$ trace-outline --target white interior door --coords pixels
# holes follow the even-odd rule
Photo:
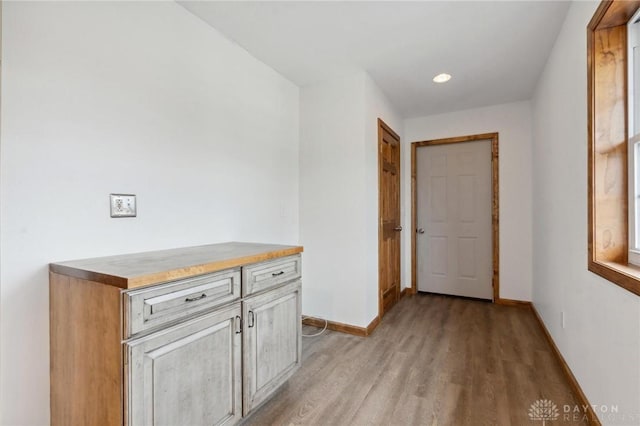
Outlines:
[[[416,149],[417,230],[416,240],[417,290],[485,299],[492,299],[492,215],[491,210],[492,190],[491,139],[420,147]]]

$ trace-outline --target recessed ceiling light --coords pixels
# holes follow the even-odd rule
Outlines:
[[[437,75],[432,80],[436,83],[444,83],[450,80],[452,76],[446,73],[442,73]]]

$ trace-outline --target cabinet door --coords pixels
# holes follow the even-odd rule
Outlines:
[[[247,414],[267,398],[297,370],[301,361],[301,289],[300,280],[258,296],[247,298],[243,303],[244,332],[243,336],[244,356],[243,389],[243,414]]]
[[[148,425],[212,425],[233,424],[241,418],[241,313],[240,302],[229,307],[133,341],[126,344],[127,359],[127,416],[129,426]]]

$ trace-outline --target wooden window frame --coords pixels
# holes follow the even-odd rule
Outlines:
[[[628,263],[629,236],[628,230],[628,116],[627,69],[627,23],[640,6],[640,0],[631,1],[619,0],[602,0],[587,27],[588,112],[588,269],[593,272],[635,294],[640,296],[640,268]]]

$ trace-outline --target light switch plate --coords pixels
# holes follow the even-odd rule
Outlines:
[[[132,194],[110,194],[110,209],[111,217],[115,218],[124,217],[136,217],[136,196]]]

